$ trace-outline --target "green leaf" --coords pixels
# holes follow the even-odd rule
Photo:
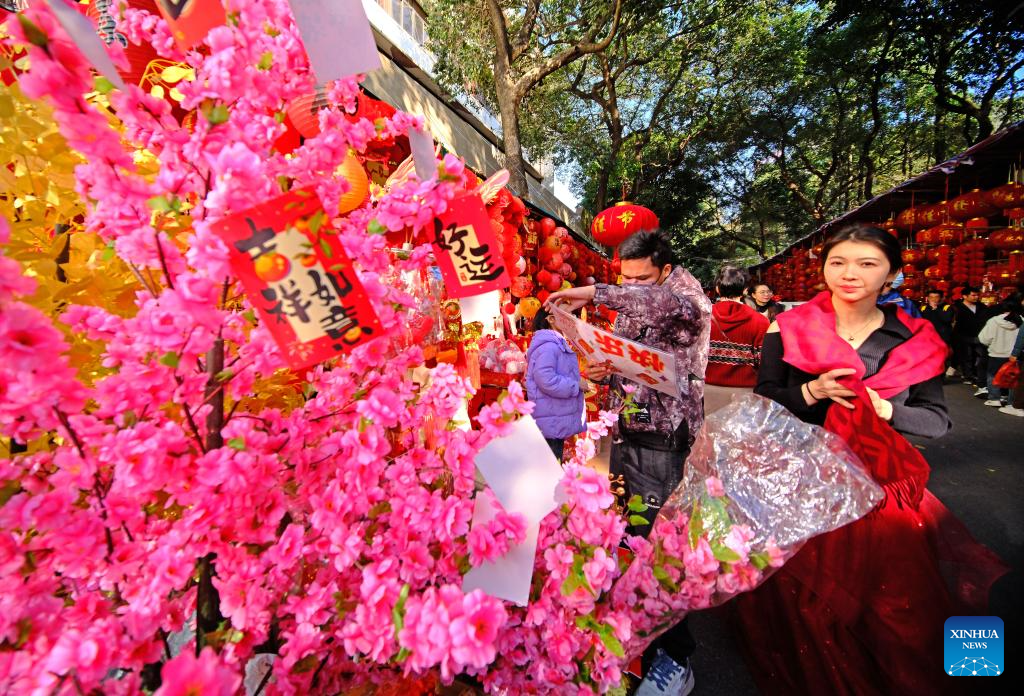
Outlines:
[[[218,382],[224,382],[230,379],[234,375],[233,370],[226,369],[219,372],[214,375],[214,380]]]
[[[329,258],[333,257],[333,251],[331,247],[326,240],[321,238],[318,241],[319,246],[325,257]]]
[[[324,222],[325,218],[325,214],[322,209],[317,211],[310,218],[308,223],[310,231],[314,234],[318,233]]]
[[[180,362],[180,356],[175,352],[169,351],[159,358],[159,363],[172,368],[177,368]]]
[[[243,437],[237,437],[229,440],[226,444],[230,447],[236,450],[243,451],[246,447],[245,441]]]
[[[98,74],[94,79],[94,89],[99,93],[105,95],[110,93],[114,89],[114,85],[106,78]]]
[[[612,627],[602,623],[597,630],[597,634],[605,646],[611,653],[620,658],[625,657],[625,652],[621,643],[614,633]]]
[[[369,234],[380,235],[387,233],[387,228],[381,223],[376,219],[372,219],[369,223],[367,227],[367,231]]]
[[[154,196],[147,200],[147,206],[152,210],[156,212],[169,212],[172,208],[171,203],[165,196]]]
[[[390,513],[392,510],[391,504],[387,501],[381,501],[372,506],[367,513],[368,519],[374,519],[384,514]]]
[[[648,525],[649,523],[647,519],[641,515],[630,515],[628,519],[629,524],[635,527],[644,526]]]
[[[101,255],[101,259],[106,262],[111,260],[115,257],[116,251],[115,246],[113,241],[108,241],[106,246]]]
[[[740,556],[734,551],[723,544],[716,542],[711,544],[711,548],[714,556],[719,562],[734,563],[740,561]]]
[[[655,565],[653,569],[653,574],[660,584],[668,590],[674,592],[678,591],[678,585],[672,579],[664,567]]]
[[[204,111],[204,115],[210,124],[215,126],[224,123],[229,120],[230,114],[228,108],[222,104],[217,104],[212,107]]]
[[[393,620],[395,627],[395,635],[397,636],[404,626],[404,619],[405,605],[409,594],[410,586],[407,582],[402,588],[398,600],[393,608],[392,613]]]
[[[639,494],[635,494],[628,500],[627,506],[630,511],[638,513],[646,512],[648,510],[648,506],[643,501]]]
[[[699,501],[695,501],[692,514],[688,526],[688,530],[689,542],[691,549],[695,549],[699,538],[703,531],[701,512]]]
[[[286,117],[286,113],[282,111],[279,111],[274,113],[274,118],[277,123],[283,123]]]
[[[270,50],[263,52],[259,61],[256,66],[258,70],[264,71],[268,70],[272,67],[273,63],[273,54]]]
[[[243,318],[245,318],[248,322],[252,323],[256,323],[257,320],[255,311],[251,309],[243,313]]]
[[[17,18],[22,28],[25,37],[31,44],[41,48],[46,48],[48,44],[48,37],[42,29],[22,14],[18,13]]]
[[[769,565],[769,560],[767,554],[761,553],[751,553],[749,556],[750,561],[758,570],[762,570]]]

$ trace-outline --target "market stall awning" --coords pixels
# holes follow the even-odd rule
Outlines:
[[[879,223],[908,207],[939,202],[976,188],[987,189],[1006,183],[1010,165],[1021,165],[1019,158],[1024,148],[1024,121],[1020,121],[999,131],[950,159],[935,166],[828,222],[792,244],[783,251],[751,268],[756,269],[773,263],[786,255],[795,247],[801,246],[811,238],[823,238],[834,229],[857,222]]]

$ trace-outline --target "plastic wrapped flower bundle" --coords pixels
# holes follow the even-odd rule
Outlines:
[[[626,520],[612,508],[608,482],[591,470],[570,463],[561,486],[568,502],[544,522],[530,607],[512,612],[506,630],[499,635],[498,659],[488,669],[483,682],[519,693],[561,693],[570,683],[600,693],[620,683],[622,667],[659,635],[691,611],[710,608],[759,585],[796,552],[805,540],[858,519],[880,501],[883,493],[840,439],[819,427],[803,423],[775,402],[748,394],[708,418],[688,457],[684,481],[662,508],[647,539],[624,535]],[[593,423],[576,456],[590,456],[594,439],[608,425]],[[620,553],[619,542],[625,542],[631,554]],[[643,512],[642,504],[632,501],[633,512]]]

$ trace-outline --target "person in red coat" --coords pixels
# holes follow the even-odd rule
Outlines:
[[[751,391],[757,382],[762,342],[770,323],[765,316],[743,303],[742,293],[748,282],[748,275],[744,270],[728,265],[721,268],[716,278],[715,286],[718,299],[712,309],[710,344],[704,400],[705,413],[709,414],[729,403],[734,393]]]

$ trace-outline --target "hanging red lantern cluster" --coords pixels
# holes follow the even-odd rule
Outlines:
[[[627,238],[638,231],[657,229],[660,223],[656,215],[646,207],[626,202],[621,202],[602,211],[595,216],[591,226],[591,232],[595,240],[607,246],[616,247]]]
[[[984,257],[986,244],[984,239],[972,239],[965,242],[957,248],[953,254],[951,266],[951,276],[953,283],[958,285],[969,284],[977,286],[981,284],[984,275],[985,267]]]

